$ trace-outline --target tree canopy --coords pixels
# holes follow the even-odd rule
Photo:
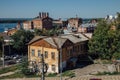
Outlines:
[[[14,40],[12,44],[13,44],[13,48],[14,48],[20,52],[25,52],[23,51],[27,49],[27,44],[34,36],[32,32],[23,30],[18,30],[15,34],[11,36],[13,40]]]
[[[0,36],[0,57],[2,54],[2,48],[3,40],[4,40],[2,36]]]
[[[118,18],[120,18],[119,14],[120,15],[119,13],[118,16],[118,17],[115,21],[117,20],[117,23],[113,22],[114,23],[107,24],[107,22],[105,21],[101,21],[97,26],[96,30],[94,31],[92,39],[89,41],[89,52],[91,53],[95,53],[99,55],[101,57],[99,58],[106,59],[110,59],[114,58],[118,53],[119,56],[120,52],[120,40],[119,42],[120,38],[120,31],[119,26],[120,28],[120,23],[118,23]],[[113,25],[117,28],[114,30],[111,29],[111,28]],[[117,57],[118,59],[118,56]],[[119,57],[120,59],[120,56]]]

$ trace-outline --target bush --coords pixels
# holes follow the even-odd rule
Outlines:
[[[34,75],[34,73],[33,72],[29,72],[31,71],[27,68],[23,68],[21,71],[21,73],[23,73],[25,75]]]
[[[120,57],[120,53],[114,53],[113,56],[114,59],[119,59]]]

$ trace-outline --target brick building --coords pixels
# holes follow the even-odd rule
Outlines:
[[[31,20],[23,22],[23,29],[28,30],[32,30],[36,28],[39,29],[44,29],[42,28],[48,29],[52,29],[53,28],[52,23],[53,19],[49,17],[49,13],[47,13],[43,12],[38,14],[40,15],[35,18]]]

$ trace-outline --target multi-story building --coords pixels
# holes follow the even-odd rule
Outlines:
[[[71,18],[69,19],[68,20],[68,24],[71,26],[69,27],[76,28],[77,29],[82,23],[82,19],[80,18]]]
[[[23,22],[23,29],[27,30],[31,30],[36,28],[39,29],[45,29],[43,28],[48,29],[52,29],[53,28],[52,23],[53,19],[49,17],[49,13],[47,13],[41,12],[43,13],[39,13],[39,16],[31,20]]]
[[[86,53],[87,52],[86,45],[88,40],[89,39],[84,36],[85,35],[79,34],[75,34],[77,35],[64,35],[53,37],[47,37],[37,36],[30,41],[28,47],[28,61],[32,61],[37,63],[38,64],[41,58],[40,57],[41,54],[45,55],[44,56],[44,60],[48,67],[48,71],[46,72],[55,73],[59,73],[60,71],[61,70],[65,69],[69,67],[74,67],[76,64],[77,58],[78,56]],[[59,62],[61,61],[59,60],[62,59],[62,63]],[[62,69],[60,66],[61,63],[61,66],[62,64]],[[60,58],[60,54],[62,57]],[[73,64],[70,64],[71,63]]]

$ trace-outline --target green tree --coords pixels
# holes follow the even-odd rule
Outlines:
[[[0,56],[2,56],[2,48],[3,40],[4,40],[2,36],[0,36]]]
[[[52,36],[61,34],[62,30],[57,27],[55,28],[54,28],[50,30],[42,29],[44,30],[34,29],[34,35],[38,35],[41,36],[39,35],[46,36]]]
[[[35,36],[42,35],[43,31],[39,29],[34,28],[36,29],[34,29],[34,34]]]
[[[95,31],[94,31],[92,39],[89,41],[89,52],[91,53],[95,53],[99,55],[101,57],[99,58],[106,59],[110,59],[108,60],[112,59],[114,54],[116,53],[120,53],[120,41],[119,43],[120,37],[120,30],[112,30],[110,29],[112,25],[110,24],[108,24],[104,21],[103,21],[99,23]]]
[[[13,44],[13,48],[14,48],[18,51],[16,52],[22,53],[27,52],[27,44],[34,36],[32,32],[23,30],[18,30],[15,34],[11,36],[13,40],[14,40],[12,44]]]

